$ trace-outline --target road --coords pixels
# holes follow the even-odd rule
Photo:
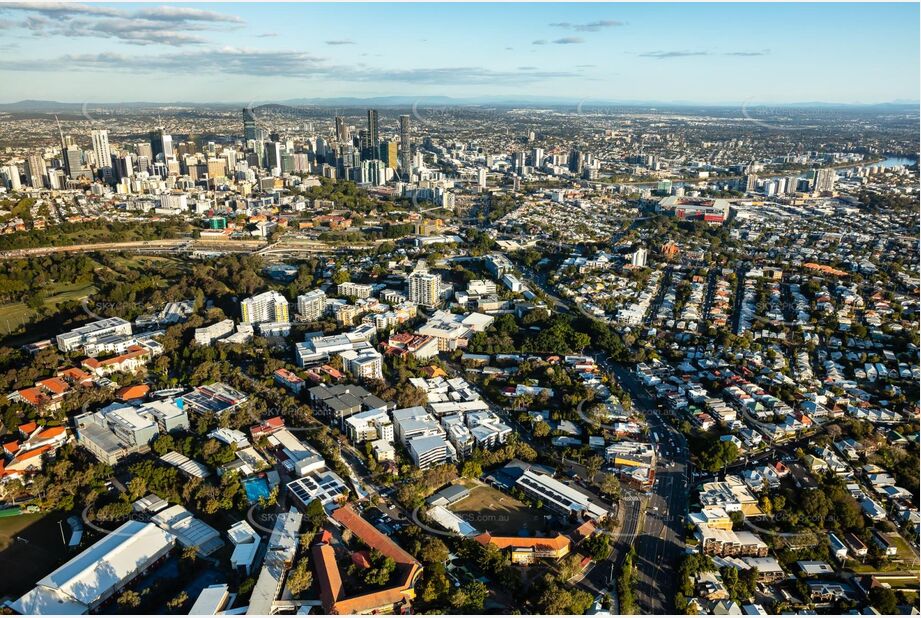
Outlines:
[[[688,508],[690,477],[690,455],[687,443],[683,435],[662,418],[655,400],[645,389],[633,373],[623,365],[613,363],[610,358],[600,354],[596,357],[603,368],[615,376],[622,387],[628,391],[635,407],[645,414],[650,436],[655,445],[657,454],[656,479],[652,492],[648,497],[643,524],[634,544],[637,556],[635,567],[637,579],[635,594],[641,613],[675,613],[674,600],[677,589],[677,567],[685,551],[684,532]]]

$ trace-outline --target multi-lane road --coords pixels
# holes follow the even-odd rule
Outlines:
[[[690,475],[689,450],[684,436],[661,417],[655,400],[643,387],[632,372],[622,365],[616,364],[600,353],[596,358],[601,366],[616,377],[621,386],[629,392],[634,405],[645,414],[650,438],[654,442],[657,454],[656,479],[652,490],[647,497],[642,529],[638,531],[634,545],[637,556],[635,597],[642,613],[675,613],[674,600],[677,589],[677,567],[685,551],[684,532],[688,506]]]

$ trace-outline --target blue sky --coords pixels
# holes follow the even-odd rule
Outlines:
[[[27,99],[50,99],[73,102],[167,101],[238,102],[350,96],[562,96],[580,100],[679,101],[722,104],[804,102],[868,103],[919,99],[919,4],[911,3],[524,4],[356,4],[126,3],[110,4],[0,3],[0,98],[5,102]]]

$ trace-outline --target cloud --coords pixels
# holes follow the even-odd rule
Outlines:
[[[722,54],[726,56],[746,57],[750,57],[765,56],[770,54],[770,49],[765,49],[758,51],[738,51],[726,52]]]
[[[62,2],[13,2],[0,5],[0,11],[28,11],[48,16],[65,17],[79,15],[116,16],[120,15],[124,12],[117,9],[85,4]]]
[[[209,30],[223,30],[244,23],[238,16],[187,7],[159,6],[141,9],[134,12],[121,9],[74,3],[48,2],[20,2],[0,5],[0,13],[21,12],[26,14],[25,19],[17,25],[21,28],[30,30],[37,36],[53,36],[97,38],[112,38],[136,45],[162,44],[174,46],[199,45],[208,42],[200,33]]]
[[[517,70],[497,70],[480,67],[449,67],[402,69],[330,65],[326,59],[303,52],[257,50],[227,47],[189,52],[141,56],[116,53],[82,54],[67,55],[54,59],[41,59],[0,61],[0,69],[26,71],[60,71],[75,70],[97,72],[111,72],[116,71],[143,74],[158,72],[176,75],[195,73],[212,73],[258,77],[280,77],[305,78],[323,77],[352,82],[393,82],[437,85],[494,83],[498,80],[507,83],[524,83],[577,76],[574,72],[541,70],[535,67],[524,67]]]
[[[547,41],[542,39],[540,39],[532,42],[533,45],[546,45],[547,43]]]
[[[550,26],[584,32],[596,32],[606,28],[626,26],[626,23],[618,20],[598,20],[596,21],[580,24],[575,24],[568,22],[563,22],[551,23]]]
[[[135,16],[146,19],[168,22],[221,22],[243,24],[243,20],[238,16],[185,7],[163,6],[138,11]]]
[[[557,39],[552,42],[555,44],[562,45],[577,44],[581,44],[585,42],[581,37],[562,37],[564,38]]]
[[[709,55],[709,52],[703,51],[695,51],[680,50],[676,51],[655,51],[642,53],[638,54],[639,57],[643,57],[657,59],[665,59]]]
[[[256,35],[256,38],[273,38],[278,36],[278,33],[274,32],[267,32],[260,34]]]
[[[325,41],[325,44],[333,46],[350,45],[355,45],[354,41],[346,39],[342,39],[340,40],[329,40]]]

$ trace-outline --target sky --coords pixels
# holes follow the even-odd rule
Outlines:
[[[562,97],[583,101],[650,101],[720,104],[820,102],[843,103],[916,102],[919,98],[919,3],[825,3],[599,4],[516,3],[500,4],[351,3],[340,4],[156,3],[94,3],[26,2],[0,4],[0,102],[34,99],[79,103],[152,102],[262,102],[309,98],[394,96],[409,97]]]

